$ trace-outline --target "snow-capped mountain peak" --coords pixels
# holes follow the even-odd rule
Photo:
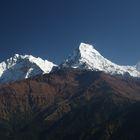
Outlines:
[[[44,60],[38,57],[38,58],[35,57],[31,55],[23,55],[15,54],[14,56],[8,59],[7,60],[0,63],[0,83],[4,83],[11,82],[24,79],[27,78],[40,74],[49,73],[52,69],[56,65],[51,62],[47,61],[49,60]]]
[[[81,43],[79,47],[79,50],[82,56],[85,56],[87,54],[88,55],[92,55],[90,54],[94,55],[92,54],[100,56],[102,55],[91,45],[83,43]]]
[[[140,62],[133,66],[121,66],[112,62],[104,57],[91,45],[83,43],[81,43],[79,47],[70,55],[60,67],[62,66],[65,67],[70,67],[74,68],[91,70],[102,71],[106,73],[118,75],[129,75],[135,77],[140,77]],[[39,74],[49,73],[51,72],[53,67],[56,66],[55,64],[47,60],[44,60],[39,57],[37,58],[31,55],[23,55],[15,54],[14,56],[0,63],[0,83],[7,83],[35,76]]]
[[[99,71],[103,71],[110,74],[115,74],[122,75],[127,74],[131,76],[138,77],[140,77],[140,71],[139,73],[140,67],[140,63],[139,63],[135,66],[121,66],[116,64],[105,58],[91,45],[83,43],[81,43],[79,47],[70,55],[62,65],[65,67],[70,67],[84,69],[95,70]]]
[[[70,66],[76,68],[81,68],[97,70],[101,70],[103,69],[103,65],[106,65],[106,63],[111,63],[110,61],[106,59],[91,45],[83,43],[81,43],[79,47],[79,48],[76,49],[66,60],[63,65],[68,66]]]

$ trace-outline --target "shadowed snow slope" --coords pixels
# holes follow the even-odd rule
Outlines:
[[[51,62],[47,61],[48,60],[43,60],[40,58],[36,58],[31,55],[21,55],[15,54],[14,57],[12,57],[1,63],[0,64],[0,83],[4,83],[11,82],[27,78],[34,76],[39,74],[48,73],[52,70],[53,66],[57,66]]]
[[[121,66],[116,64],[105,58],[91,45],[83,43],[81,43],[79,47],[74,51],[72,55],[69,56],[63,64],[64,67],[70,67],[84,69],[100,71],[103,71],[110,74],[128,75],[135,77],[140,77],[140,63],[139,63],[135,66]]]

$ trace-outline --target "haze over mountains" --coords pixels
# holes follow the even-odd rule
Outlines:
[[[109,74],[114,75],[123,75],[127,76],[140,77],[140,62],[137,64],[133,66],[121,66],[114,63],[104,57],[91,45],[83,43],[81,43],[79,47],[59,66],[57,67],[70,67],[80,69],[85,69],[89,70],[102,71]],[[12,57],[3,62],[0,63],[0,83],[6,83],[13,82],[19,80],[25,79],[31,77],[33,77],[40,74],[49,73],[52,71],[53,67],[54,67],[58,66],[52,62],[47,61],[49,60],[44,60],[40,58],[36,58],[31,55],[24,55],[14,54],[16,55]]]

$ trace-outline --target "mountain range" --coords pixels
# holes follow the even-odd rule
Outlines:
[[[137,64],[133,66],[121,66],[114,63],[104,57],[91,45],[83,43],[81,43],[79,47],[75,49],[73,53],[61,64],[57,66],[56,64],[47,60],[42,60],[44,59],[34,57],[31,55],[22,55],[16,54],[12,57],[3,62],[0,63],[0,83],[7,83],[16,81],[33,77],[37,75],[46,73],[50,73],[54,67],[68,67],[80,69],[84,69],[94,71],[102,71],[109,74],[114,75],[119,75],[136,77],[140,77],[140,62]]]
[[[30,55],[19,55],[17,54],[4,62],[0,63],[0,130],[0,139],[3,140],[140,140],[140,67],[140,63],[133,66],[121,66],[114,63],[105,58],[91,45],[81,43],[79,47],[63,62],[59,65],[40,58],[36,58]]]

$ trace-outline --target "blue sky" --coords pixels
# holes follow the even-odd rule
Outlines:
[[[10,57],[16,53],[23,54],[30,54],[41,57],[47,59],[56,63],[60,63],[82,42],[93,44],[97,50],[107,58],[118,64],[128,64],[132,65],[137,63],[140,59],[140,0],[1,0],[0,3],[0,61]]]

